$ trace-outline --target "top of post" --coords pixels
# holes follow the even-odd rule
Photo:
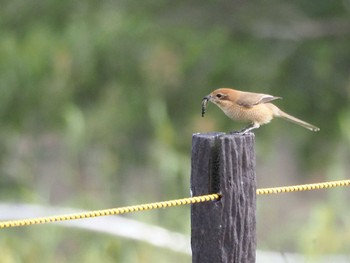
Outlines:
[[[206,138],[211,139],[220,137],[233,138],[241,138],[248,137],[253,139],[255,138],[255,134],[252,132],[250,132],[243,134],[236,132],[238,133],[231,132],[233,133],[215,132],[209,132],[207,133],[195,133],[191,136],[194,138],[194,137],[199,138]]]

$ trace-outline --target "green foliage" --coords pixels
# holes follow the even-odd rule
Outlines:
[[[201,98],[213,89],[224,86],[285,97],[277,103],[283,110],[321,127],[321,132],[314,134],[279,120],[257,130],[258,173],[259,183],[284,184],[331,179],[339,175],[329,171],[347,170],[349,157],[350,95],[350,53],[349,6],[343,1],[268,1],[254,3],[238,1],[227,2],[203,1],[65,1],[43,0],[31,1],[2,1],[0,12],[0,194],[2,201],[33,202],[81,207],[93,209],[189,196],[191,134],[195,132],[240,129],[245,124],[234,124],[211,104],[204,119],[200,115]],[[72,250],[64,243],[69,233],[49,235],[29,231],[22,237],[12,239],[13,232],[8,230],[0,244],[5,262],[37,261],[40,255],[43,261],[88,262],[101,258],[105,262],[172,262],[167,252],[152,251],[144,246],[80,232],[76,235]],[[332,222],[336,222],[342,211],[330,212],[335,204],[346,204],[346,196],[342,196],[320,208],[314,205],[318,200],[306,203],[310,214],[317,214],[323,224],[313,230],[310,226],[316,217],[310,215],[310,223],[305,224],[307,236],[301,241],[293,235],[295,223],[286,226],[289,235],[283,236],[273,231],[264,234],[263,247],[269,249],[298,250],[309,254],[306,243],[316,231],[325,240],[339,237],[344,226],[333,225],[330,233],[323,231]],[[139,218],[181,232],[189,233],[188,207],[166,212],[158,211]],[[258,224],[263,225],[277,214],[268,215],[263,208],[258,214]],[[93,246],[79,241],[86,239],[97,239]],[[330,252],[344,252],[343,246],[335,246]],[[280,208],[287,205],[289,200],[275,205]],[[304,225],[306,216],[295,219]],[[37,244],[27,244],[33,238],[36,237]],[[273,221],[284,227],[285,221]],[[269,171],[265,175],[258,171]],[[72,251],[79,252],[79,258]],[[335,153],[338,158],[330,158]]]

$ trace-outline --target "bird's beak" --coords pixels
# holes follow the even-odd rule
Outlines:
[[[210,94],[206,96],[205,96],[202,101],[206,101],[204,100],[209,101],[211,99],[211,95]]]

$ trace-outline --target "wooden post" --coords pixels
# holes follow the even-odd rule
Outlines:
[[[194,134],[192,140],[191,192],[193,196],[215,193],[220,193],[223,197],[218,201],[191,205],[191,222],[192,228],[191,233],[192,263],[223,263],[233,262],[238,263],[255,262],[256,244],[256,188],[255,165],[254,134],[238,135],[240,134],[226,135],[222,133],[208,133],[204,134]]]

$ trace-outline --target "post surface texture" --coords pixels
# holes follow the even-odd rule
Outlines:
[[[223,194],[219,201],[191,205],[191,231],[192,263],[198,263],[255,262],[256,244],[256,188],[255,165],[254,134],[250,133],[243,135],[226,135],[222,133],[209,133],[205,134],[194,134],[192,140],[192,154],[191,189],[193,196],[215,193]]]

